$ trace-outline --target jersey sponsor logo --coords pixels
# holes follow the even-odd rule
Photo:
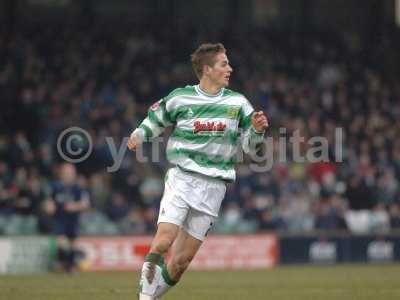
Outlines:
[[[222,122],[205,122],[195,121],[194,124],[193,133],[212,133],[217,135],[221,135],[224,133],[226,126],[227,125]]]

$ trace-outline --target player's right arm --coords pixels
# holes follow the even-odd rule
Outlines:
[[[130,150],[135,151],[137,147],[145,141],[149,141],[160,135],[164,131],[166,127],[172,125],[172,122],[170,121],[168,113],[166,109],[165,100],[161,99],[155,103],[149,108],[147,117],[143,120],[139,126],[132,132],[128,141],[127,145]]]

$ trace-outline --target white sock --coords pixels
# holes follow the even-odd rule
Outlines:
[[[139,285],[139,293],[150,296],[154,296],[161,276],[162,271],[163,259],[161,255],[151,253],[146,256],[145,261],[143,265]]]
[[[149,282],[148,277],[148,275],[150,271],[151,263],[146,261],[143,265],[140,281],[139,285],[141,286],[140,289],[140,293],[147,295],[152,296],[154,295],[157,287],[160,280],[161,274],[161,269],[162,268],[157,265],[154,266],[155,270],[153,271],[155,272],[151,282]]]
[[[155,295],[157,299],[160,298],[171,288],[178,282],[174,280],[170,277],[170,276],[165,265],[163,265],[162,268],[161,277],[160,275],[158,285],[155,292]]]

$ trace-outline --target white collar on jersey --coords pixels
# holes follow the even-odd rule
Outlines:
[[[207,97],[218,97],[222,95],[224,91],[224,88],[221,88],[216,94],[212,94],[208,93],[201,89],[199,84],[197,85],[195,85],[195,89],[198,93],[203,95]]]

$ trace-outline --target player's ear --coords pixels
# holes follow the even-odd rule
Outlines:
[[[208,65],[206,63],[203,67],[203,75],[209,75],[211,71],[212,68]]]

